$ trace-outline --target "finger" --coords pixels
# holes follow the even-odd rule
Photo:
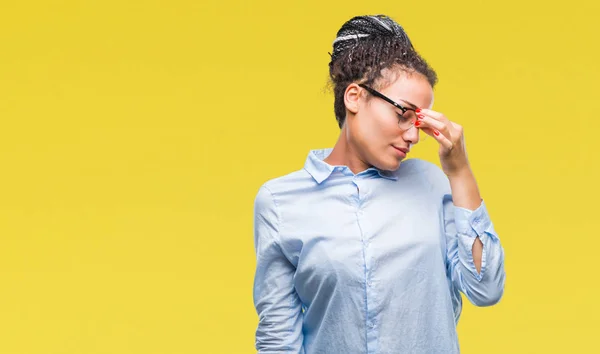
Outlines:
[[[421,115],[414,125],[419,128],[431,128],[436,130],[444,134],[447,138],[451,138],[450,131],[448,125],[444,122],[437,120],[427,116]]]
[[[427,135],[435,138],[434,133],[433,134],[434,129],[432,128],[427,128],[419,127],[419,129]]]
[[[444,147],[449,151],[451,151],[452,150],[454,146],[451,140],[447,137],[435,129],[426,129],[429,130],[425,133],[431,136],[436,140]]]
[[[450,123],[452,127],[452,131],[457,133],[457,136],[463,135],[464,131],[464,128],[459,124],[454,122],[450,122]]]
[[[451,140],[449,135],[444,134],[434,127],[430,126],[426,126],[426,123],[422,121],[424,120],[420,120],[416,122],[415,121],[415,125],[426,134],[432,137],[448,150],[452,150],[453,144]],[[445,127],[442,123],[438,121],[432,120],[436,125]]]
[[[447,117],[443,114],[439,112],[433,110],[421,108],[421,109],[416,110],[416,113],[419,114],[425,115],[440,121],[448,121]]]
[[[423,128],[419,127],[418,129],[424,133],[425,135],[433,137],[433,128]]]

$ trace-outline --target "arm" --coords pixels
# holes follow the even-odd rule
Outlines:
[[[444,219],[447,247],[448,272],[455,286],[463,292],[472,303],[478,306],[489,306],[498,302],[502,296],[505,278],[504,265],[504,253],[476,185],[475,179],[469,165],[462,126],[449,120],[444,114],[428,109],[422,108],[417,110],[419,122],[417,126],[438,141],[441,166],[450,183],[451,195],[444,197]]]
[[[477,306],[490,306],[496,304],[503,295],[505,279],[504,262],[504,252],[487,211],[484,201],[480,197],[475,180],[472,173],[468,171],[463,174],[450,177],[451,195],[446,195],[444,199],[444,222],[447,244],[447,256],[450,275],[455,286],[466,295],[470,302]]]
[[[264,185],[259,191],[255,200],[254,213],[254,241],[257,260],[253,291],[253,296],[255,308],[259,317],[259,321],[256,333],[256,348],[261,354],[290,353],[303,353],[302,344],[303,340],[301,303],[295,291],[293,281],[295,269],[282,252],[278,239],[279,217],[276,204],[269,190]]]
[[[473,174],[470,169],[466,169],[462,174],[453,175],[449,176],[449,180],[452,193],[453,202],[455,206],[471,211],[475,210],[480,206],[482,199],[480,195],[476,181]],[[478,273],[481,271],[483,245],[480,238],[476,237],[472,250],[473,260]]]

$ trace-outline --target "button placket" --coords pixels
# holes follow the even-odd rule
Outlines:
[[[364,262],[364,282],[366,289],[366,318],[367,322],[368,336],[376,336],[375,311],[377,307],[377,292],[374,286],[377,283],[372,280],[373,264],[373,257],[370,237],[373,237],[370,233],[371,228],[368,222],[368,218],[363,217],[367,213],[364,209],[365,203],[365,197],[368,197],[368,180],[361,178],[354,178],[353,183],[357,186],[355,192],[357,193],[356,216],[360,230],[361,244],[363,248]]]

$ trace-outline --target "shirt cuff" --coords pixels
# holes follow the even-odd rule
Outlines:
[[[497,236],[490,218],[484,201],[482,199],[480,206],[476,209],[472,211],[468,209],[460,207],[455,207],[455,223],[458,234],[468,236],[473,238],[487,234],[491,238],[496,240]]]

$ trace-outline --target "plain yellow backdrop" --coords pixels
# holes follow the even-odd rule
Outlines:
[[[290,1],[15,1],[1,0],[0,15],[0,354],[131,354],[252,353],[257,319],[251,298],[255,262],[253,244],[253,200],[260,185],[267,180],[301,168],[310,149],[334,146],[338,131],[333,112],[333,97],[327,89],[327,66],[331,44],[339,27],[354,15],[384,13],[396,19],[439,75],[434,108],[464,126],[469,156],[484,198],[505,248],[507,279],[505,296],[497,306],[483,309],[466,304],[458,329],[463,353],[598,353],[600,327],[599,238],[597,225],[599,124],[597,83],[600,78],[598,39],[599,2],[578,0],[553,4],[545,1]],[[434,140],[415,147],[413,155],[439,164]]]

